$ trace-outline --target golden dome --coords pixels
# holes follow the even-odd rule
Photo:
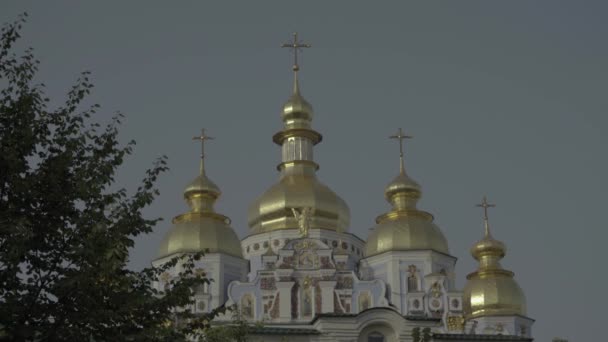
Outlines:
[[[285,128],[273,136],[273,141],[282,148],[282,161],[278,167],[281,174],[278,182],[273,185],[263,194],[251,203],[248,214],[248,223],[253,234],[285,229],[299,229],[298,223],[295,218],[292,209],[300,210],[304,208],[311,208],[310,226],[314,228],[327,229],[342,232],[347,230],[350,222],[350,211],[344,200],[316,178],[316,172],[318,166],[313,159],[313,147],[322,140],[322,136],[311,128],[311,121],[313,117],[312,106],[301,96],[298,81],[298,69],[297,62],[294,66],[294,86],[292,95],[284,106],[281,115]]]
[[[207,193],[211,195],[215,195],[216,199],[221,193],[219,187],[206,176],[207,175],[203,173],[198,176],[192,181],[188,184],[184,191],[184,197],[187,198],[192,194],[199,193]]]
[[[485,236],[472,247],[471,253],[474,258],[480,262],[478,270],[468,275],[466,284],[463,291],[463,311],[466,319],[470,319],[484,316],[507,315],[526,315],[526,299],[522,290],[515,280],[513,272],[503,269],[499,261],[505,256],[506,248],[504,244],[491,236],[486,213],[484,220],[485,226]],[[479,205],[487,209],[487,203],[484,197],[484,205]]]
[[[389,183],[385,190],[385,197],[389,202],[395,193],[403,193],[410,194],[410,197],[415,197],[419,198],[420,196],[421,189],[420,185],[410,178],[408,176],[405,171],[401,171],[398,176],[394,178],[392,182]]]
[[[208,212],[190,212],[175,217],[172,222],[173,226],[165,236],[161,243],[159,251],[159,257],[169,256],[176,253],[194,253],[202,251],[206,253],[223,253],[237,257],[242,257],[242,251],[240,241],[234,231],[229,225],[230,220],[225,216]]]
[[[447,241],[439,228],[432,221],[432,215],[421,211],[403,211],[399,212],[390,212],[382,216],[377,219],[377,224],[372,231],[369,236],[366,243],[366,256],[370,256],[389,251],[420,250],[433,250],[447,254],[449,253]]]
[[[400,164],[400,173],[388,185],[385,190],[385,198],[394,207],[391,211],[376,218],[376,224],[369,236],[366,243],[366,256],[371,256],[389,251],[420,250],[432,250],[442,253],[449,254],[448,244],[439,227],[434,224],[432,214],[416,209],[416,205],[421,195],[421,186],[408,176],[403,165],[403,156],[401,151]]]
[[[308,121],[312,121],[313,115],[313,110],[312,105],[301,96],[298,85],[296,79],[296,83],[294,86],[294,92],[285,104],[284,104],[281,116],[284,121],[289,121],[297,119],[300,119]]]
[[[159,250],[159,258],[165,257],[178,253],[194,253],[202,251],[206,253],[223,253],[237,257],[242,257],[242,251],[240,241],[234,231],[230,226],[230,218],[215,212],[214,203],[221,194],[220,188],[207,177],[204,168],[203,160],[201,160],[200,174],[191,182],[187,186],[184,191],[184,199],[190,207],[190,211],[175,217],[172,221],[173,225],[162,240]]]
[[[303,208],[307,207],[314,208],[314,212],[311,223],[311,227],[340,231],[346,231],[350,221],[350,211],[344,200],[316,178],[313,171],[297,173],[292,170],[284,174],[278,182],[272,186],[261,196],[252,203],[249,208],[248,222],[253,234],[282,229],[298,229],[298,224],[293,215],[291,208]],[[297,164],[282,166],[288,169],[299,169],[303,171],[313,166]]]
[[[302,128],[309,128],[313,117],[313,109],[311,104],[307,101],[304,98],[300,93],[297,72],[294,75],[294,86],[292,95],[284,105],[281,113],[281,117],[284,122],[287,129]]]
[[[467,276],[467,282],[463,291],[463,308],[466,320],[483,316],[506,315],[526,315],[526,300],[523,292],[513,277],[513,273],[505,270],[493,270],[491,271],[480,271],[472,273]]]
[[[504,257],[506,253],[506,246],[500,241],[494,239],[489,233],[481,240],[474,244],[470,251],[472,255],[476,260],[481,261],[484,256],[490,256],[494,255],[500,258]]]

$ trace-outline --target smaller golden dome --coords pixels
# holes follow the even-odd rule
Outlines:
[[[284,121],[292,120],[297,119],[303,119],[311,122],[313,115],[313,111],[312,106],[298,93],[293,94],[289,99],[283,106],[282,117]]]
[[[432,250],[447,254],[449,253],[448,244],[440,229],[432,221],[432,215],[421,211],[401,211],[399,212],[390,212],[382,216],[377,219],[378,223],[368,237],[365,248],[365,255],[370,256],[389,251],[424,250]]]
[[[448,243],[438,226],[433,223],[433,215],[417,209],[416,205],[421,195],[421,186],[409,177],[405,171],[402,155],[400,159],[401,164],[399,174],[388,185],[385,189],[385,199],[392,204],[393,210],[376,218],[376,225],[366,241],[366,256],[371,256],[389,251],[422,250],[432,250],[442,253],[449,254]]]
[[[419,198],[420,196],[421,188],[419,184],[413,180],[402,170],[387,186],[385,190],[385,198],[390,202],[394,194],[401,193],[407,194],[413,197]]]
[[[297,76],[295,72],[294,79],[294,88],[293,93],[286,103],[283,106],[281,116],[283,120],[288,126],[288,128],[303,127],[308,127],[313,118],[313,109],[311,104],[303,98],[300,92]]]
[[[463,311],[466,319],[472,319],[485,316],[526,315],[526,298],[522,290],[513,277],[513,273],[505,270],[494,270],[490,271],[480,271],[472,273],[467,276],[467,282],[463,290]]]
[[[463,312],[466,319],[488,316],[505,315],[526,315],[526,299],[522,290],[515,280],[513,272],[503,269],[499,262],[506,255],[506,247],[504,243],[493,238],[490,232],[487,214],[487,208],[492,207],[485,199],[480,206],[485,209],[484,221],[485,231],[484,238],[477,242],[471,249],[472,256],[479,261],[478,270],[468,275],[466,284],[463,291]]]
[[[195,253],[199,252],[210,253],[223,253],[237,257],[242,258],[242,250],[240,242],[237,235],[229,225],[230,220],[226,217],[217,213],[203,212],[189,212],[178,216],[173,219],[173,225],[162,241],[159,250],[159,256],[160,258],[178,253]]]
[[[494,239],[489,233],[481,240],[474,244],[474,245],[471,249],[471,253],[474,258],[479,261],[484,256],[489,255],[493,255],[499,258],[505,257],[506,252],[506,248],[505,244],[500,241]]]
[[[221,192],[218,186],[207,177],[205,173],[202,173],[190,182],[187,186],[184,191],[184,197],[187,198],[196,194],[207,193],[207,194],[215,196],[216,198],[220,196]]]
[[[184,198],[193,212],[206,211],[213,211],[213,206],[216,200],[221,194],[219,187],[207,177],[202,166],[201,168],[201,173],[192,181],[188,184],[183,193],[184,194]]]
[[[221,194],[219,187],[206,176],[204,165],[204,154],[201,154],[200,174],[186,186],[183,195],[190,208],[189,212],[176,216],[172,221],[173,225],[166,235],[161,243],[159,251],[159,259],[178,253],[223,253],[242,258],[242,251],[240,241],[234,231],[230,226],[230,218],[215,212],[214,207],[215,202]],[[208,139],[204,134],[197,138]]]

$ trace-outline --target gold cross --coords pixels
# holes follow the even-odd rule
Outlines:
[[[205,130],[203,127],[201,130],[201,134],[200,136],[196,136],[191,139],[196,140],[200,140],[201,144],[201,158],[200,171],[202,175],[204,172],[204,168],[205,148],[204,150],[206,140],[212,140],[215,138],[206,135]]]
[[[492,208],[497,206],[489,203],[484,195],[482,203],[475,205],[478,207],[480,207],[484,209],[484,225],[485,235],[487,238],[491,238],[491,237],[488,218],[488,208]]]
[[[404,172],[403,144],[403,140],[413,138],[412,136],[404,135],[403,132],[401,128],[399,128],[397,134],[395,135],[389,136],[390,139],[397,139],[399,140],[400,154],[400,172]]]
[[[201,159],[204,159],[205,155],[204,153],[204,149],[205,141],[208,140],[212,140],[215,138],[206,135],[204,127],[202,130],[201,128],[201,134],[200,136],[196,136],[191,139],[196,140],[200,140],[201,144]]]
[[[389,138],[393,139],[397,139],[399,140],[400,152],[400,156],[403,157],[403,140],[414,138],[411,136],[404,135],[401,128],[399,128],[398,131],[399,132],[395,135],[390,136]]]
[[[484,209],[484,220],[487,221],[488,219],[488,208],[492,208],[497,206],[494,204],[490,204],[487,200],[485,195],[483,198],[483,199],[482,203],[475,205],[478,207],[480,207]]]
[[[312,46],[309,44],[303,43],[299,41],[298,40],[297,32],[293,33],[293,41],[288,43],[282,44],[281,48],[291,48],[294,53],[294,63],[293,68],[294,72],[299,70],[298,59],[298,51],[302,51],[301,48],[309,48]]]

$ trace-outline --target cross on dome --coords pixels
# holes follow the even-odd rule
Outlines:
[[[396,139],[399,141],[400,161],[400,172],[403,173],[404,171],[404,163],[403,142],[405,139],[409,139],[413,138],[412,136],[404,135],[404,134],[401,128],[399,128],[397,134],[389,136],[390,139]]]
[[[192,140],[199,140],[201,144],[201,160],[200,171],[202,175],[204,172],[204,168],[205,148],[205,141],[209,140],[213,140],[214,138],[207,135],[206,136],[205,128],[201,128],[201,134],[202,135],[193,137]]]
[[[476,205],[476,207],[480,207],[483,208],[484,212],[484,217],[485,235],[488,236],[490,235],[489,228],[488,212],[488,208],[493,208],[497,206],[488,202],[486,196],[484,196],[482,202],[482,203]]]
[[[298,40],[298,36],[297,32],[293,32],[293,39],[291,42],[282,44],[281,48],[287,48],[291,49],[294,53],[294,60],[293,71],[296,72],[299,70],[298,59],[298,52],[303,48],[309,48],[312,46],[309,44],[303,43]]]

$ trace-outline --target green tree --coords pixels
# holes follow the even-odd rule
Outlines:
[[[420,342],[421,335],[420,334],[420,327],[414,327],[412,330],[412,341],[415,342]]]
[[[431,340],[431,329],[428,327],[424,327],[426,328],[422,329],[422,342],[430,342]]]
[[[230,324],[220,325],[216,325],[205,330],[205,335],[204,342],[222,342],[226,341],[245,342],[248,340],[248,335],[254,327],[241,317],[238,308],[235,306],[228,309],[232,314],[232,320]],[[262,326],[258,322],[257,327]]]
[[[3,25],[0,35],[0,335],[2,339],[16,341],[179,341],[209,329],[209,323],[219,311],[203,316],[194,316],[187,311],[179,313],[177,309],[192,304],[191,289],[209,281],[193,273],[194,261],[202,255],[191,255],[174,259],[163,267],[134,271],[127,268],[128,252],[138,235],[150,233],[159,219],[146,219],[141,212],[159,194],[154,184],[158,176],[167,169],[165,157],[160,157],[146,173],[140,185],[132,195],[124,189],[112,190],[116,170],[132,151],[134,141],[122,146],[117,137],[122,115],[116,114],[108,125],[100,125],[91,118],[100,107],[96,105],[84,106],[92,87],[88,72],[82,73],[62,104],[52,109],[43,84],[34,83],[39,64],[30,48],[17,55],[14,51],[21,27],[28,15],[24,14],[16,22]],[[163,293],[156,291],[151,285],[163,272],[178,263],[184,263],[182,277]]]

